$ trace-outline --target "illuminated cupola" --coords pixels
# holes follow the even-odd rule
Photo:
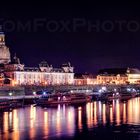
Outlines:
[[[5,36],[4,31],[3,33],[0,25],[0,64],[6,64],[10,62],[11,61],[10,57],[10,53],[9,49],[5,44]]]

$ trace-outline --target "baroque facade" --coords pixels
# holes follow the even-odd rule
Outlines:
[[[19,68],[18,64],[14,64],[14,69],[11,69],[11,65],[9,64],[4,66],[7,71],[5,72],[7,76],[11,78],[12,79],[12,83],[10,83],[14,86],[15,85],[58,85],[63,84],[61,85],[69,84],[73,84],[74,80],[74,75],[73,71],[66,71],[62,68],[58,69],[52,67],[37,67],[39,68],[31,67],[22,67],[22,69]],[[67,69],[71,69],[71,66],[67,66]]]

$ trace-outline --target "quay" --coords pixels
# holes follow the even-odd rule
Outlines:
[[[87,95],[91,95],[96,92],[99,92],[103,89],[101,88],[105,88],[107,92],[111,92],[115,90],[120,92],[128,90],[136,91],[134,92],[140,93],[140,85],[136,85],[130,84],[132,85],[65,85],[47,86],[16,86],[14,87],[10,86],[0,87],[0,100],[5,99],[22,100],[23,98],[26,102],[26,100],[31,100],[31,103],[33,103],[33,99],[35,99],[39,97],[37,94],[39,92],[49,92],[54,94],[59,92],[61,93],[73,91],[74,92],[84,93],[84,91]]]
[[[53,93],[62,92],[68,92],[73,90],[76,91],[86,91],[84,92],[94,91],[99,92],[102,88],[106,88],[107,91],[112,91],[116,90],[121,92],[121,91],[129,89],[132,89],[138,92],[140,91],[140,85],[132,84],[130,85],[64,85],[48,86],[16,86],[14,87],[10,86],[0,87],[0,99],[5,98],[24,98],[33,98],[35,97],[34,93],[36,93],[40,91],[55,92]]]
[[[140,85],[138,84],[139,85],[134,84],[126,85],[117,85],[113,84],[115,85],[64,85],[48,86],[26,86],[24,87],[25,93],[26,95],[30,95],[34,93],[32,92],[44,91],[53,92],[51,91],[62,92],[67,92],[72,90],[76,90],[79,91],[77,90],[81,91],[79,90],[91,91],[89,90],[95,91],[99,91],[99,90],[103,88],[101,87],[107,87],[105,88],[109,91],[114,91],[114,89],[121,91],[121,90],[128,89],[128,88],[131,89],[137,89],[138,92],[140,89]]]

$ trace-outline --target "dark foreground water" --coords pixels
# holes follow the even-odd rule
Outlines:
[[[140,98],[134,98],[124,103],[117,100],[115,100],[110,104],[106,104],[99,101],[86,104],[86,105],[74,107],[75,106],[69,106],[61,105],[63,106],[58,105],[58,107],[54,108],[46,108],[44,109],[40,107],[34,107],[32,106],[24,108],[16,109],[10,112],[6,112],[0,113],[0,140],[25,140],[32,139],[30,140],[38,139],[36,140],[47,139],[81,139],[86,140],[90,139],[97,140],[95,139],[114,140],[124,139],[129,140],[129,139],[136,140],[134,139],[140,140]]]

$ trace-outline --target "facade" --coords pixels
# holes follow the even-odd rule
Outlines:
[[[127,70],[127,74],[129,83],[134,84],[139,84],[140,82],[140,70],[136,68],[130,69],[132,68],[128,68]]]
[[[119,75],[98,75],[97,78],[97,84],[126,84],[128,81],[128,77],[126,75],[122,75],[118,74]]]
[[[140,83],[140,70],[135,68],[116,68],[112,69],[104,69],[100,70],[97,76],[97,84],[129,84],[127,83],[132,84],[136,84]]]
[[[91,74],[78,74],[76,73],[74,77],[74,81],[75,85],[91,85],[98,84],[96,82],[96,78]]]
[[[40,67],[24,67],[24,65],[20,64],[9,64],[5,65],[5,75],[11,79],[12,79],[11,84],[11,85],[15,86],[16,85],[40,85],[44,86],[51,85],[58,85],[73,84],[74,82],[74,74],[72,69],[74,69],[69,65],[68,64],[66,68],[66,66],[58,69],[59,68],[53,68],[53,67],[48,65],[47,62],[43,61],[39,66]],[[43,67],[42,65],[43,63]]]
[[[7,72],[7,75],[12,78],[12,84],[13,86],[18,85],[47,85],[45,86],[50,85],[69,84],[73,84],[74,79],[73,78],[73,73],[57,72],[53,71],[55,72],[49,72],[33,71],[15,71],[11,72]]]

